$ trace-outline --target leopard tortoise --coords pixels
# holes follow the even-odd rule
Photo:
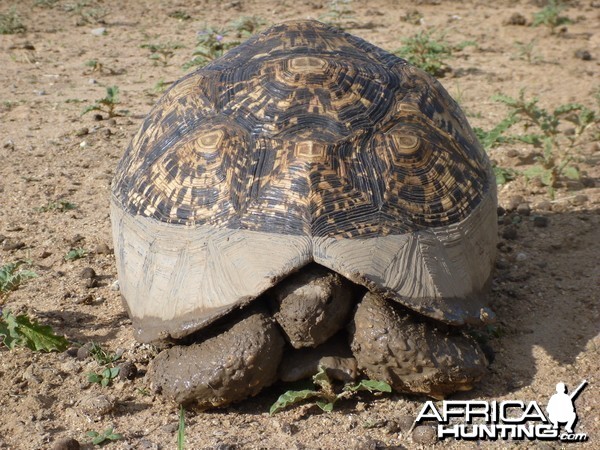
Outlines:
[[[435,79],[399,58],[355,36],[313,20],[298,20],[276,25],[246,41],[222,57],[177,81],[152,109],[118,165],[112,191],[111,216],[120,289],[139,341],[170,343],[149,368],[154,386],[176,402],[218,406],[249,397],[279,379],[295,379],[315,373],[317,365],[324,364],[335,378],[351,379],[359,375],[385,381],[399,392],[423,393],[438,398],[458,390],[470,389],[486,372],[487,358],[463,326],[487,322],[493,315],[485,300],[494,263],[497,233],[495,181],[490,164],[459,106]],[[304,366],[287,369],[300,359]]]

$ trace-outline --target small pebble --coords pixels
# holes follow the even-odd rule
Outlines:
[[[77,406],[79,411],[84,414],[89,416],[96,417],[101,417],[109,413],[113,410],[115,405],[113,400],[106,395],[92,395],[83,398],[77,402]]]
[[[517,228],[514,226],[506,226],[502,233],[502,238],[509,240],[515,240],[517,237]]]
[[[522,203],[517,206],[516,211],[519,215],[524,216],[529,216],[531,211],[530,207],[528,203]]]
[[[87,268],[84,268],[81,274],[81,278],[84,279],[92,279],[96,277],[96,274],[93,268],[89,267],[85,267]]]
[[[585,61],[589,61],[593,58],[592,57],[589,51],[580,49],[575,52],[575,56],[580,59]]]
[[[100,27],[91,30],[91,34],[95,36],[101,36],[105,35],[107,31],[105,27]]]
[[[407,432],[412,428],[414,424],[415,418],[409,415],[401,415],[396,421],[397,424],[402,432]]]
[[[71,438],[64,438],[55,442],[52,448],[52,450],[79,450],[80,446],[79,442],[75,439]]]
[[[73,358],[77,357],[78,352],[79,348],[77,347],[69,347],[64,353],[69,356]]]
[[[90,343],[86,343],[86,344],[79,348],[77,352],[77,359],[81,361],[82,361],[86,359],[90,356],[90,351],[92,344]]]
[[[89,289],[98,287],[98,280],[94,278],[88,278],[90,279],[86,279],[84,283],[84,286]]]
[[[44,251],[40,252],[39,257],[42,259],[44,259],[52,255],[52,253],[47,251],[48,250],[42,250]]]
[[[3,250],[8,251],[17,250],[22,248],[25,247],[25,243],[20,241],[16,242],[15,241],[5,240],[2,246]]]
[[[519,195],[509,198],[506,207],[507,210],[511,211],[516,210],[516,209],[520,204],[524,203],[524,200],[522,196]]]
[[[536,227],[544,228],[548,226],[549,222],[549,221],[548,217],[544,216],[534,216],[533,219],[533,225]]]
[[[524,253],[521,252],[516,255],[516,261],[520,262],[524,261],[529,257]]]
[[[418,426],[413,430],[412,437],[413,441],[420,444],[433,444],[437,442],[437,434],[436,429],[430,426]]]
[[[527,23],[527,19],[521,14],[517,12],[514,12],[504,23],[507,25],[525,26]]]
[[[105,243],[101,243],[96,246],[95,251],[96,254],[110,254],[113,252],[112,251],[109,246]]]
[[[75,132],[75,136],[80,137],[89,134],[89,129],[86,127],[84,127],[79,129]]]
[[[134,363],[130,361],[126,361],[119,366],[120,370],[119,371],[119,378],[122,380],[133,380],[137,375],[138,371],[137,367]]]
[[[119,285],[119,281],[117,280],[110,285],[110,289],[113,291],[119,291],[120,289]]]
[[[589,199],[587,196],[587,195],[582,194],[578,194],[572,199],[571,204],[579,206],[585,204]]]

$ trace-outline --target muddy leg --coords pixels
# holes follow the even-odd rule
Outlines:
[[[371,293],[367,293],[357,308],[351,328],[351,347],[361,369],[365,371],[370,378],[388,382],[396,391],[428,394],[435,398],[442,398],[455,391],[468,390],[486,373],[487,361],[482,351],[473,339],[455,330],[447,331],[443,325],[438,326],[431,322],[423,320],[414,315]]]

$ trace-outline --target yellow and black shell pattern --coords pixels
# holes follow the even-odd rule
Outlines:
[[[174,84],[149,114],[121,160],[113,186],[113,197],[127,213],[190,227],[201,225],[281,234],[334,238],[365,238],[401,234],[454,224],[466,219],[493,187],[489,163],[458,105],[435,79],[399,58],[359,38],[315,21],[291,21],[272,27]]]

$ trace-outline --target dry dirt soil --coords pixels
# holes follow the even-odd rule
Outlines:
[[[104,387],[87,382],[87,373],[101,370],[93,358],[78,359],[69,353],[43,353],[0,346],[0,449],[50,449],[62,438],[74,438],[85,448],[93,448],[86,433],[112,427],[124,437],[105,448],[177,448],[178,408],[152,393],[144,374],[156,349],[136,342],[117,289],[108,207],[111,178],[127,144],[158,97],[157,88],[181,77],[195,47],[197,33],[209,26],[220,27],[241,16],[257,15],[269,23],[296,18],[320,18],[330,10],[324,0],[159,1],[71,0],[1,0],[0,12],[7,13],[13,7],[27,31],[0,37],[0,264],[28,259],[38,276],[10,295],[3,308],[28,315],[79,345],[94,341],[137,366],[139,376]],[[452,397],[456,399],[547,401],[560,380],[572,388],[586,378],[590,384],[575,401],[580,420],[576,431],[589,434],[586,448],[600,448],[599,306],[600,278],[600,147],[596,128],[569,151],[582,179],[558,182],[553,196],[542,183],[521,176],[499,187],[499,201],[508,211],[500,217],[500,248],[491,301],[499,319],[487,343],[495,356],[486,378],[472,391]],[[452,71],[439,80],[464,109],[472,125],[489,130],[507,115],[507,107],[491,99],[494,94],[537,96],[547,110],[574,101],[599,110],[595,99],[600,83],[600,2],[591,0],[571,1],[561,14],[572,22],[554,29],[529,25],[544,1],[379,1],[349,3],[354,14],[345,22],[348,31],[391,51],[401,46],[401,39],[433,26],[445,32],[448,43],[476,42],[446,60]],[[409,427],[426,399],[402,395],[364,396],[340,404],[333,413],[321,413],[315,406],[300,406],[269,417],[268,409],[286,387],[277,384],[251,400],[218,411],[186,411],[186,448],[248,449],[261,448],[357,448],[478,447],[477,442],[435,441],[427,428],[410,433]],[[500,167],[521,171],[535,165],[541,150],[517,141],[491,149],[491,155]],[[87,106],[104,97],[108,86],[120,87],[120,105],[128,114],[110,119],[82,113]],[[142,44],[181,43],[165,65],[150,58],[150,51]],[[499,442],[489,444],[498,447],[560,448],[557,442]],[[73,248],[87,249],[86,257],[66,262],[65,255]],[[82,278],[82,271],[91,266],[97,275],[95,283]],[[77,208],[64,211],[51,206],[70,201]],[[531,52],[519,48],[517,43],[532,44]],[[565,125],[560,133],[573,133]]]

